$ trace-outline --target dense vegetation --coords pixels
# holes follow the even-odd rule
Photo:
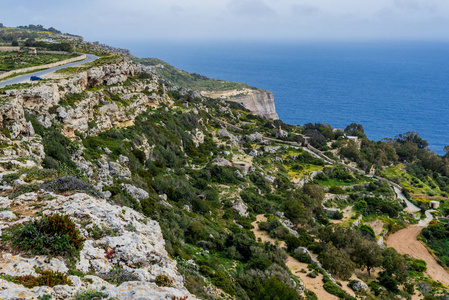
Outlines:
[[[430,225],[421,232],[421,237],[425,242],[433,251],[437,257],[440,264],[445,267],[449,267],[449,229],[447,224],[441,223],[436,223]]]
[[[306,264],[310,277],[321,275],[324,290],[341,298],[353,299],[337,282],[349,280],[356,272],[370,285],[366,290],[356,292],[372,299],[410,298],[416,287],[429,279],[424,275],[425,263],[402,256],[391,248],[381,248],[378,244],[379,234],[368,224],[375,220],[382,222],[384,232],[393,232],[416,222],[415,216],[405,213],[390,184],[375,177],[368,177],[362,172],[372,170],[406,187],[406,196],[426,210],[429,193],[445,197],[448,187],[448,156],[442,157],[430,152],[425,141],[412,131],[392,139],[376,142],[367,140],[362,125],[352,123],[343,130],[335,130],[327,124],[310,124],[294,126],[256,116],[236,103],[223,103],[198,97],[185,88],[218,89],[249,88],[245,85],[214,80],[180,71],[156,59],[138,60],[156,66],[162,82],[158,83],[157,96],[169,96],[173,104],[161,103],[142,112],[129,127],[115,128],[90,136],[77,132],[74,141],[64,136],[58,122],[47,128],[40,124],[35,113],[27,109],[26,117],[43,140],[45,155],[43,165],[47,170],[29,172],[28,177],[46,179],[46,183],[32,186],[59,193],[78,190],[97,195],[89,183],[99,183],[100,175],[87,176],[80,170],[75,158],[81,155],[94,167],[106,162],[117,162],[124,156],[131,176],[114,176],[111,182],[102,186],[102,192],[110,192],[109,202],[130,207],[159,222],[169,255],[175,260],[189,290],[201,298],[210,299],[234,297],[238,299],[317,299],[312,291],[300,292],[299,273],[293,274],[285,264],[288,254]],[[68,217],[50,214],[20,225],[3,235],[13,246],[26,252],[75,256],[84,242]],[[423,239],[436,253],[443,265],[449,261],[446,249],[449,235],[444,223],[436,223],[423,230]],[[257,239],[253,229],[258,215],[266,215],[267,221],[256,225],[273,239],[285,242],[286,248]],[[103,93],[108,101],[122,108],[129,106],[132,102],[100,86],[88,90]],[[73,107],[90,93],[66,93],[59,104],[65,108]],[[306,140],[339,163],[329,163],[298,145]],[[86,230],[89,236],[96,240],[116,234],[112,229],[96,226]],[[125,269],[115,268],[105,278],[110,282],[118,284],[130,278]],[[149,197],[139,200],[122,188],[122,184],[130,184],[147,192]],[[145,81],[149,75],[137,74],[122,84],[126,89]],[[12,183],[24,174],[20,171],[3,176],[2,181]],[[77,295],[77,299],[90,299],[103,296],[90,291]],[[161,275],[154,282],[159,286],[170,286],[170,279]],[[104,57],[95,64],[115,63],[120,58]],[[324,267],[318,267],[304,248],[314,254]],[[18,189],[8,195],[11,199],[24,192]],[[425,197],[417,202],[416,191],[422,191]],[[232,162],[242,162],[251,166],[246,169]],[[49,107],[49,114],[55,114],[57,107]],[[432,284],[432,296],[440,287]],[[200,142],[194,134],[199,132],[203,134]],[[87,125],[95,129],[95,119]],[[357,136],[359,143],[347,138]]]

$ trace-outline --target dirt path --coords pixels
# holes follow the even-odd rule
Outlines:
[[[380,235],[383,229],[384,224],[381,220],[377,219],[377,220],[369,222],[365,222],[365,226],[366,225],[370,226],[373,230],[376,236]]]
[[[314,292],[317,296],[319,300],[323,299],[328,300],[338,300],[339,298],[326,292],[323,287],[322,274],[318,274],[317,278],[312,278],[307,276],[308,270],[308,264],[300,262],[296,259],[289,255],[288,254],[286,265],[292,273],[301,279],[304,284],[306,288]],[[256,221],[251,224],[255,227],[252,230],[256,237],[256,240],[260,238],[263,243],[267,241],[274,244],[278,243],[280,247],[286,248],[285,242],[283,241],[280,242],[275,239],[271,238],[266,232],[259,229],[257,222],[263,222],[267,220],[263,215],[257,215]],[[348,282],[340,281],[342,284],[342,289],[354,296],[354,292],[347,287]],[[306,269],[307,273],[299,272]]]
[[[342,211],[343,215],[343,218],[340,220],[330,220],[330,222],[336,224],[344,222],[348,220],[352,217],[353,212],[352,210],[353,206],[348,206]]]
[[[417,239],[417,237],[424,227],[414,225],[407,228],[401,230],[389,236],[387,242],[388,247],[392,247],[396,249],[399,253],[403,254],[407,254],[411,255],[414,259],[421,259],[427,262],[427,273],[429,277],[436,281],[438,281],[447,286],[449,286],[449,273],[441,266],[421,243]]]

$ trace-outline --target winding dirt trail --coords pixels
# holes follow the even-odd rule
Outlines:
[[[414,259],[421,259],[427,262],[427,272],[428,276],[434,280],[441,282],[444,286],[449,286],[449,274],[435,259],[424,246],[417,240],[418,234],[426,227],[415,225],[406,228],[401,230],[389,236],[387,242],[388,247],[392,247],[396,249],[399,253],[403,254],[407,254],[411,255]]]
[[[299,277],[304,284],[307,289],[313,291],[317,296],[319,300],[338,300],[339,298],[325,291],[323,287],[322,274],[318,274],[317,278],[312,278],[307,276],[308,270],[308,266],[306,263],[302,263],[296,259],[289,255],[288,256],[286,262],[285,262],[291,273]],[[280,242],[275,239],[271,238],[266,231],[260,230],[257,222],[263,222],[268,219],[262,215],[257,215],[256,221],[251,224],[255,227],[252,230],[256,237],[256,240],[260,238],[263,243],[267,241],[273,244],[278,243],[280,247],[286,248],[285,242],[283,241]],[[350,295],[354,296],[354,293],[347,285],[348,282],[340,281],[342,284],[342,289],[349,293]],[[305,269],[307,273],[300,272]]]

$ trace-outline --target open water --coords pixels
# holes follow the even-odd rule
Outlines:
[[[165,42],[147,42],[143,43],[130,43],[119,45],[131,50],[134,55],[141,57],[157,57],[181,69],[224,80],[243,82],[267,90],[274,92],[276,108],[281,120],[290,124],[303,124],[311,122],[327,123],[336,128],[343,128],[353,122],[362,124],[368,137],[374,140],[380,140],[387,137],[392,138],[407,131],[414,131],[429,142],[430,149],[443,154],[443,147],[449,144],[449,43],[428,42],[314,43],[245,43],[205,42],[201,43]]]

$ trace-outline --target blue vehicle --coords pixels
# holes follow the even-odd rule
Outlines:
[[[31,76],[30,79],[32,81],[37,81],[42,80],[42,78],[37,76]]]

